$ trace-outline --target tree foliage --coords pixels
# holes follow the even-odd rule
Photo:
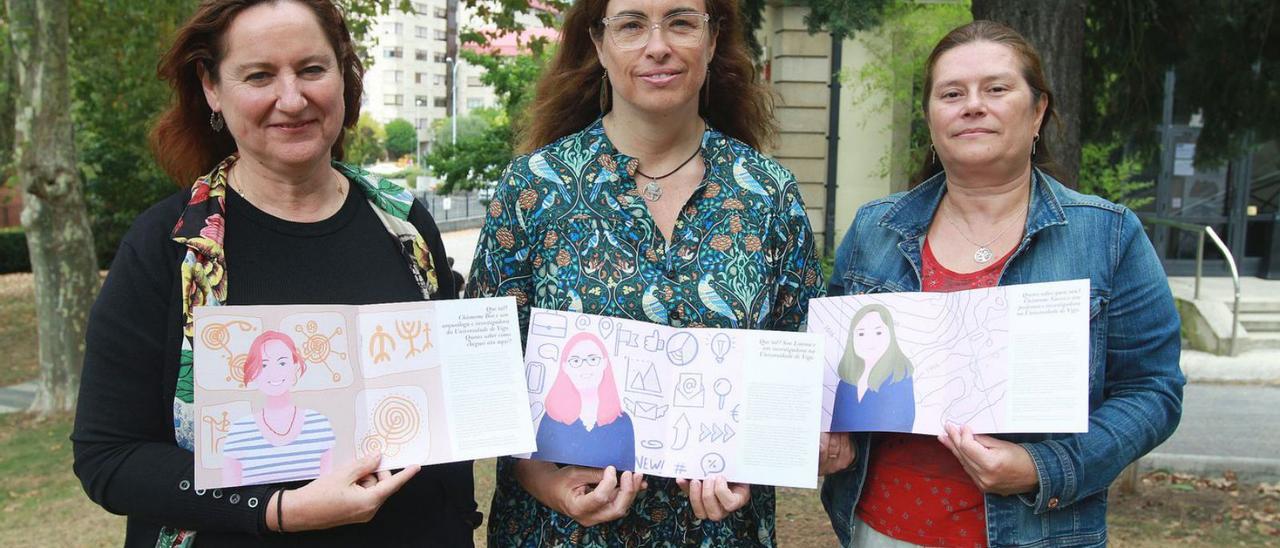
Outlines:
[[[1154,186],[1154,182],[1140,178],[1146,168],[1138,155],[1124,152],[1119,137],[1108,141],[1098,141],[1086,143],[1082,148],[1081,173],[1089,175],[1080,179],[1079,189],[1083,192],[1102,196],[1112,201],[1136,210],[1154,201],[1154,197],[1143,193]]]
[[[385,148],[390,159],[398,159],[404,156],[416,154],[418,141],[417,132],[410,121],[400,118],[396,118],[385,125]]]
[[[345,161],[360,165],[366,165],[374,163],[383,156],[386,138],[386,132],[383,126],[366,113],[361,115],[354,129],[349,131],[344,143]]]
[[[807,5],[811,12],[804,18],[810,33],[825,31],[842,39],[854,37],[858,32],[877,27],[883,22],[884,16],[895,4],[895,0],[860,0],[856,1],[840,0],[793,0],[793,2]]]

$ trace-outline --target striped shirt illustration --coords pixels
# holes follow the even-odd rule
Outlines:
[[[241,465],[244,484],[264,484],[316,478],[320,473],[321,456],[335,445],[335,437],[329,420],[325,415],[313,410],[305,410],[301,433],[291,442],[277,447],[264,438],[255,420],[256,415],[244,416],[232,423],[222,449],[223,456],[237,460]]]

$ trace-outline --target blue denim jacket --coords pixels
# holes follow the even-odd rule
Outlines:
[[[1107,488],[1121,470],[1170,436],[1180,420],[1183,379],[1179,366],[1180,324],[1163,269],[1137,218],[1130,210],[1100,198],[1074,192],[1039,170],[1034,170],[1032,194],[1025,235],[999,277],[1000,286],[1088,278],[1090,282],[1089,417],[1087,434],[1026,434],[999,436],[1027,448],[1039,475],[1039,490],[1018,496],[985,495],[987,533],[990,546],[1105,546]],[[837,252],[829,295],[919,291],[922,242],[945,190],[943,173],[910,191],[870,202],[861,208]],[[847,545],[853,533],[852,517],[862,489],[872,443],[869,434],[854,434],[857,456],[854,467],[826,478],[821,495],[837,535]]]

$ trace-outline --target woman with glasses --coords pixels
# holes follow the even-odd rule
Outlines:
[[[631,418],[624,412],[615,380],[612,363],[603,341],[593,333],[583,332],[573,336],[565,343],[556,377],[545,399],[546,411],[536,430],[538,451],[531,458],[550,461],[567,460],[602,468],[612,466],[616,469],[628,469],[634,467],[635,439]]]
[[[803,320],[808,300],[821,292],[822,277],[800,191],[790,171],[758,152],[776,133],[768,90],[759,82],[744,42],[737,2],[730,0],[613,0],[578,2],[566,13],[558,52],[539,84],[536,103],[523,136],[523,155],[511,162],[489,208],[467,292],[471,296],[516,296],[524,328],[532,306],[643,320],[671,326],[796,330]],[[489,529],[490,543],[497,546],[588,545],[774,545],[774,493],[770,487],[729,484],[722,478],[693,481],[647,478],[627,471],[559,465],[535,460],[500,459]]]

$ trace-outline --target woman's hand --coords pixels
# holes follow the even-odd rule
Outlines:
[[[949,423],[944,426],[946,433],[938,436],[939,440],[956,456],[969,476],[983,492],[1004,495],[1022,494],[1035,490],[1039,483],[1038,474],[1030,454],[1019,445],[984,435],[975,435],[967,425],[959,426]]]
[[[282,514],[278,514],[277,504],[281,501],[280,496],[271,496],[266,509],[267,524],[271,530],[282,531],[276,516],[282,515],[283,531],[290,532],[324,529],[355,523],[362,523],[370,521],[387,498],[396,492],[419,471],[420,466],[412,466],[394,474],[389,471],[375,471],[380,463],[380,455],[373,455],[356,460],[319,477],[303,487],[283,493]]]
[[[638,492],[647,487],[642,474],[626,471],[619,476],[612,465],[604,469],[576,466],[558,467],[552,463],[528,460],[521,460],[516,463],[516,476],[521,485],[541,503],[587,527],[625,517]]]
[[[751,497],[749,484],[730,483],[721,476],[701,480],[677,479],[677,484],[680,488],[688,496],[695,515],[698,519],[708,519],[714,521],[721,521],[733,512],[745,506]]]
[[[844,432],[822,432],[820,436],[819,451],[818,474],[824,476],[845,470],[852,465],[856,457],[856,452],[853,447],[851,434]]]

